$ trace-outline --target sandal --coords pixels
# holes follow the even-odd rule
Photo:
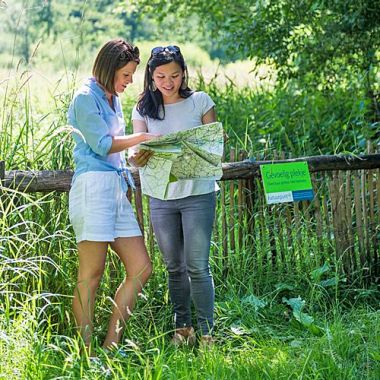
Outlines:
[[[195,332],[193,327],[185,327],[183,328],[178,328],[176,329],[171,341],[175,346],[180,346],[185,345],[190,346],[194,346],[196,341],[196,337]]]
[[[212,348],[215,344],[215,339],[210,335],[204,335],[200,337],[199,346],[200,349],[203,350],[208,350]]]

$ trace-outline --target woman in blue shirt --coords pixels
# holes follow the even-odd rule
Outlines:
[[[75,172],[69,196],[69,216],[75,232],[79,255],[78,278],[73,300],[73,310],[77,325],[89,353],[92,334],[95,296],[104,270],[108,245],[119,256],[126,270],[126,277],[116,292],[113,309],[103,347],[109,348],[119,343],[126,322],[134,306],[137,296],[150,276],[152,268],[139,227],[130,204],[125,194],[128,186],[133,186],[133,180],[125,165],[124,150],[130,147],[157,136],[150,133],[136,133],[124,136],[125,124],[118,94],[123,92],[132,81],[139,60],[139,50],[123,40],[115,39],[106,43],[99,52],[93,65],[93,74],[75,94],[69,108],[68,115],[69,124],[75,129],[73,135],[76,145],[74,150]]]

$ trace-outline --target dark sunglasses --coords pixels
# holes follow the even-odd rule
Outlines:
[[[120,62],[121,61],[130,61],[134,59],[134,57],[132,56],[139,57],[139,50],[137,46],[133,46],[132,49],[132,51],[129,47],[128,50],[121,52],[118,58]]]
[[[162,47],[163,46],[153,48],[151,52],[152,55],[158,55],[164,53],[178,54],[180,53],[180,49],[178,46],[172,45],[168,45],[170,46]]]

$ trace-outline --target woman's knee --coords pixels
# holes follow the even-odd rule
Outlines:
[[[142,284],[143,285],[147,282],[151,275],[153,271],[153,266],[151,261],[148,257],[147,260],[139,265],[140,266],[132,269],[127,267],[125,268],[127,273],[127,278],[138,279]]]
[[[104,268],[97,268],[99,269],[89,271],[88,269],[83,270],[80,268],[78,273],[77,286],[80,287],[87,287],[95,291],[98,287],[102,278],[104,272]]]
[[[203,279],[212,277],[211,272],[208,263],[203,264],[197,263],[191,263],[193,264],[188,264],[187,268],[187,272],[190,278],[193,279]]]

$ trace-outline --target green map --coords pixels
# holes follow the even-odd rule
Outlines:
[[[156,198],[163,199],[165,195],[169,183],[184,179],[204,179],[208,180],[212,179],[217,180],[222,177],[222,168],[221,161],[223,153],[223,130],[221,122],[214,122],[187,130],[169,134],[147,142],[140,144],[137,149],[154,151],[154,155],[149,160],[146,166],[139,168],[142,191],[143,193]]]

